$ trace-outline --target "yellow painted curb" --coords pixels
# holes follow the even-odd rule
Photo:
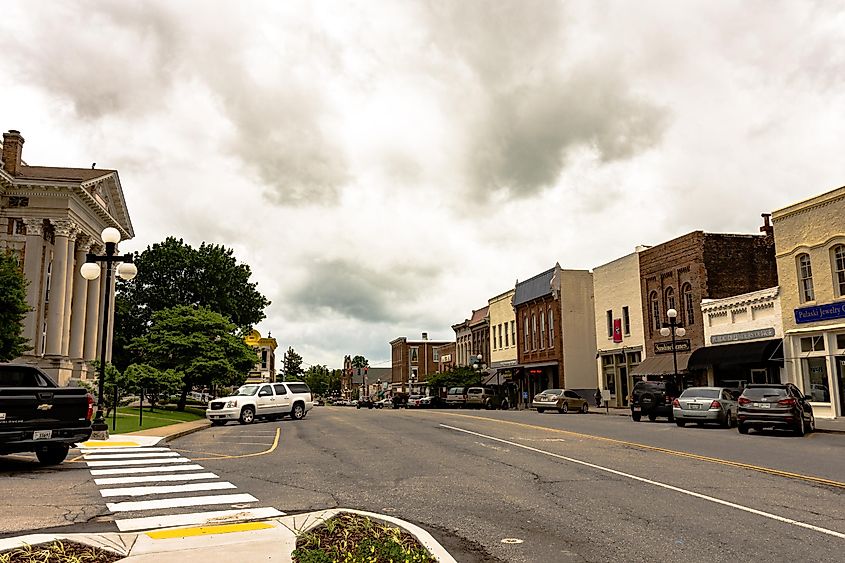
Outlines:
[[[180,538],[229,533],[244,532],[268,529],[276,527],[271,524],[264,522],[253,522],[247,523],[206,526],[147,532],[145,535],[155,540]]]
[[[141,445],[139,443],[126,441],[122,442],[118,441],[88,441],[79,445],[82,447],[88,448],[109,447],[138,447]]]

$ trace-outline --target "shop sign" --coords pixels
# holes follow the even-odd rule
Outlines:
[[[544,373],[542,369],[529,369],[528,372],[531,375],[541,375]]]
[[[718,344],[767,338],[771,338],[775,336],[776,332],[774,328],[763,328],[765,329],[760,329],[733,333],[714,335],[710,337],[711,344]]]
[[[672,341],[668,342],[655,342],[654,347],[655,353],[659,354],[664,353],[672,353]],[[689,339],[682,340],[676,340],[674,350],[677,352],[687,352],[691,350],[691,343]]]
[[[613,343],[620,343],[623,341],[622,336],[622,319],[613,319]]]
[[[795,319],[798,324],[845,318],[845,303],[833,303],[829,304],[800,308],[794,310]]]

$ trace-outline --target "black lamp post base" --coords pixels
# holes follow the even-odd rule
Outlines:
[[[98,412],[98,415],[92,423],[92,429],[91,440],[109,440],[108,426],[104,419],[101,412]]]

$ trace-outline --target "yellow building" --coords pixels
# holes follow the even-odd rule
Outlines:
[[[488,300],[488,308],[490,335],[490,354],[489,367],[498,370],[504,376],[510,377],[511,371],[517,364],[516,327],[516,320],[512,300],[515,290],[512,289]]]
[[[811,396],[815,415],[819,418],[845,417],[845,186],[773,212],[774,230],[778,275],[781,292],[785,361],[789,380]]]
[[[257,330],[254,330],[244,338],[246,344],[256,349],[260,359],[253,369],[249,373],[247,383],[275,382],[275,349],[278,347],[276,339],[271,336],[268,331],[268,337],[263,338]]]

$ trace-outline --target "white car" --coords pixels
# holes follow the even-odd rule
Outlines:
[[[219,398],[209,402],[206,412],[207,419],[214,425],[221,425],[231,420],[236,420],[243,424],[251,424],[257,418],[276,420],[288,415],[294,420],[300,420],[313,408],[312,393],[305,382],[279,382],[281,383],[251,384],[243,385],[231,396]]]

